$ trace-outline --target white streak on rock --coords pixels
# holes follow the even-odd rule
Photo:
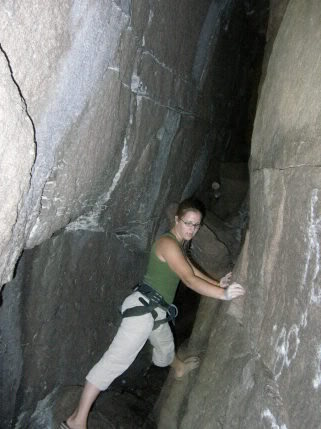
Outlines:
[[[131,81],[131,90],[134,92],[138,92],[139,87],[141,82],[139,76],[137,74],[133,73]]]
[[[307,325],[307,320],[308,310],[306,309],[304,313],[301,316],[300,326],[303,328],[305,328]]]
[[[312,273],[311,284],[311,303],[319,305],[321,304],[321,289],[318,283],[317,278],[319,274],[320,270],[320,243],[321,221],[321,216],[317,218],[316,213],[316,205],[318,202],[318,189],[313,189],[310,206],[310,221],[308,231],[308,238],[309,242],[308,247],[308,255],[303,277],[302,283],[302,287],[304,287],[306,283],[308,277],[308,273],[311,272]]]
[[[274,365],[274,370],[275,378],[278,379],[282,373],[284,366],[289,368],[292,362],[296,357],[300,342],[299,334],[300,328],[306,326],[300,325],[300,327],[294,324],[289,329],[288,333],[284,326],[283,327],[277,339],[276,338],[275,349],[276,353]],[[301,321],[303,320],[301,317]]]
[[[155,62],[163,68],[171,73],[173,73],[173,69],[172,69],[168,66],[160,61],[151,51],[147,50],[146,50],[142,52],[142,55],[147,55],[151,57]]]
[[[295,358],[297,353],[300,342],[299,335],[299,330],[298,326],[294,324],[295,325],[292,325],[287,336],[286,351],[285,363],[287,367],[289,367],[291,363]],[[291,356],[290,354],[289,352],[291,352]]]
[[[272,275],[275,271],[276,261],[279,254],[280,244],[282,237],[284,221],[284,211],[286,195],[284,184],[282,179],[282,194],[280,197],[280,201],[276,221],[274,225],[273,235],[269,243],[269,250],[264,252],[265,258],[264,264],[265,268],[264,272],[265,276],[264,284],[266,284],[268,289],[269,289],[272,283]],[[265,169],[264,176],[268,178],[268,182],[270,185],[270,172]],[[271,187],[267,191],[266,195],[269,195],[271,191]]]
[[[283,370],[286,358],[286,330],[284,326],[283,327],[277,339],[276,338],[276,343],[275,348],[276,354],[274,366],[274,370],[275,378],[278,379],[281,374]]]
[[[318,198],[316,194],[315,190],[313,190],[310,206],[310,218],[308,230],[308,237],[309,241],[308,246],[308,254],[306,263],[301,284],[302,289],[305,286],[307,277],[308,275],[311,257],[313,249],[313,241],[315,229],[313,226],[314,208],[315,202],[316,202]]]
[[[271,429],[287,429],[287,427],[285,424],[279,425],[277,423],[276,419],[272,413],[267,407],[262,413],[261,416],[262,420],[265,419],[271,424]]]
[[[313,386],[317,391],[321,385],[321,347],[320,345],[317,354],[316,364],[317,368],[315,377],[313,380]]]
[[[125,137],[122,152],[121,159],[118,170],[108,191],[100,196],[91,212],[87,214],[81,216],[75,221],[67,225],[66,230],[68,231],[83,230],[87,230],[101,232],[105,229],[99,224],[99,220],[102,212],[106,209],[108,202],[120,179],[122,173],[125,167],[128,162],[128,151],[127,140]]]
[[[119,72],[119,67],[116,67],[110,66],[106,69],[114,71]]]
[[[149,12],[148,26],[150,26],[151,23],[153,19],[154,15],[154,14],[151,8]]]
[[[301,329],[307,328],[308,308],[309,304],[321,305],[321,289],[318,283],[318,278],[320,270],[320,243],[321,217],[316,217],[316,206],[318,202],[318,190],[313,188],[310,203],[308,231],[308,245],[307,256],[303,274],[300,286],[301,291],[309,285],[311,290],[306,307],[302,312],[299,319],[298,324],[293,324],[287,333],[284,326],[275,342],[275,348],[276,354],[274,364],[274,373],[277,380],[282,373],[284,366],[289,367],[296,356],[300,342],[299,334]],[[318,382],[317,375],[313,382],[314,387]],[[289,351],[291,351],[291,355],[289,357]]]

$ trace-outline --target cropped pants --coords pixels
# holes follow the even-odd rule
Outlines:
[[[173,362],[175,354],[174,339],[168,323],[163,323],[158,328],[153,331],[154,320],[151,313],[143,315],[123,318],[117,333],[109,348],[102,357],[87,375],[86,380],[102,391],[107,389],[111,383],[129,367],[135,359],[140,350],[141,350],[148,339],[153,347],[152,361],[157,366],[164,367],[169,365]],[[139,292],[134,292],[124,300],[121,310],[122,312],[129,308],[144,305],[138,300],[141,296],[147,301],[149,300]],[[166,318],[166,312],[160,308],[156,308],[158,316],[155,320],[160,320]]]

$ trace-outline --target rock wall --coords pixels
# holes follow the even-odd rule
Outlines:
[[[320,57],[321,47],[321,15],[320,2],[316,0],[306,2],[291,0],[287,7],[267,63],[266,75],[261,87],[261,93],[254,126],[250,165],[250,224],[243,248],[233,273],[234,279],[245,285],[247,292],[245,297],[230,303],[216,304],[207,299],[202,300],[191,340],[189,353],[202,353],[201,367],[187,378],[182,385],[168,379],[160,404],[160,428],[193,428],[197,427],[218,429],[267,428],[280,429],[319,428],[321,419],[320,406],[321,379],[320,374],[320,308],[321,302],[320,247],[321,231],[320,178],[321,153],[320,149],[321,121],[320,95],[321,91]]]
[[[233,0],[210,1],[152,0],[57,1],[51,4],[29,0],[22,2],[3,1],[0,10],[0,63],[1,71],[0,102],[1,150],[0,283],[5,284],[1,312],[1,421],[4,427],[26,428],[32,415],[51,400],[58,386],[81,384],[87,371],[104,350],[115,332],[119,319],[117,308],[123,298],[143,273],[147,250],[160,225],[161,214],[169,202],[191,194],[200,187],[213,156],[220,157],[224,150],[221,137],[231,125],[236,109],[235,98],[249,90],[249,75],[244,72],[248,59],[242,52],[240,34],[246,34],[246,17],[251,15],[250,6]],[[213,100],[218,75],[223,93]],[[55,425],[49,410],[42,427]],[[238,125],[234,124],[229,134],[238,135]],[[230,55],[224,55],[224,48],[230,43]],[[239,29],[237,16],[241,17],[242,25]],[[242,83],[236,79],[242,70]],[[252,36],[253,46],[256,50],[256,39]],[[228,68],[229,74],[225,77],[223,70]]]
[[[204,139],[206,126],[195,125],[197,89],[192,77],[199,34],[209,1],[205,1],[195,8],[195,25],[189,31],[189,44],[183,42],[188,25],[177,25],[182,16],[178,1],[169,9],[166,3],[115,1],[80,2],[58,2],[50,8],[42,2],[25,2],[21,5],[5,2],[0,11],[1,35],[1,63],[4,87],[2,98],[2,147],[6,155],[1,161],[1,170],[6,172],[1,190],[5,208],[1,223],[1,234],[6,239],[1,242],[1,284],[11,279],[14,267],[22,248],[31,248],[47,239],[56,231],[68,225],[68,229],[102,231],[106,228],[100,218],[113,203],[113,191],[126,181],[126,189],[123,207],[130,203],[137,222],[153,218],[153,211],[160,194],[159,211],[168,196],[173,177],[164,168],[169,158],[176,162],[170,151],[179,151],[181,144]],[[180,175],[187,177],[193,163],[191,156],[196,158],[203,144],[190,144],[189,160]],[[166,10],[167,33],[160,25]],[[183,179],[174,196],[178,196],[184,185]],[[163,176],[168,182],[160,193]],[[125,180],[126,175],[140,180]],[[148,203],[144,199],[147,191],[150,196]],[[14,158],[16,171],[11,167]],[[123,223],[127,216],[118,220]],[[206,61],[206,47],[203,55]]]

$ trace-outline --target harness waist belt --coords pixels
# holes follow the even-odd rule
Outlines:
[[[128,317],[144,315],[144,314],[151,313],[154,319],[154,325],[153,330],[157,329],[161,324],[169,322],[174,320],[178,313],[177,307],[173,304],[168,304],[164,299],[160,293],[159,293],[149,285],[144,283],[140,283],[132,289],[139,292],[149,299],[149,302],[140,297],[139,300],[144,306],[138,306],[127,309],[122,313],[122,317]],[[158,321],[155,321],[158,315],[155,308],[159,307],[166,311],[167,315],[166,318]]]
[[[161,307],[165,310],[167,311],[167,309],[170,305],[166,302],[162,295],[153,288],[147,284],[145,283],[141,283],[134,287],[134,291],[138,291],[144,295],[148,298],[149,298],[150,302],[154,303]]]

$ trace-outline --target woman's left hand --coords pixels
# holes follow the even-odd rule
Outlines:
[[[239,284],[235,282],[232,283],[232,284],[227,287],[224,291],[224,300],[231,300],[245,294],[245,291],[243,287]]]

